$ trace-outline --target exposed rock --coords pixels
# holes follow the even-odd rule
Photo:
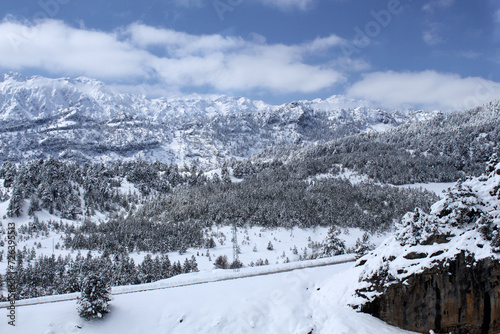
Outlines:
[[[487,259],[477,262],[471,257],[462,252],[455,259],[423,272],[411,276],[404,282],[387,287],[384,293],[362,307],[362,311],[369,313],[393,325],[412,331],[427,333],[431,330],[438,332],[460,334],[495,334],[500,333],[500,261],[491,259]]]
[[[423,245],[431,245],[435,243],[439,244],[448,243],[450,238],[454,236],[452,235],[448,233],[449,234],[439,234],[430,236],[428,239],[422,242]]]
[[[393,325],[409,330],[425,333],[431,331],[458,334],[500,334],[500,203],[496,196],[496,189],[500,187],[500,163],[495,155],[488,164],[486,174],[479,178],[469,178],[465,181],[458,181],[454,187],[449,189],[444,198],[433,205],[429,214],[418,209],[405,215],[397,224],[394,235],[364,258],[365,262],[355,297],[361,299],[352,305]]]
[[[404,256],[404,258],[412,260],[415,259],[420,259],[425,258],[429,255],[427,253],[421,252],[410,252]]]
[[[438,256],[444,253],[444,250],[440,250],[436,252],[435,252],[430,256],[431,258],[434,257]]]

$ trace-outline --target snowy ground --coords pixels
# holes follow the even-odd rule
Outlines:
[[[273,264],[298,261],[302,257],[311,256],[314,246],[323,241],[327,234],[328,228],[323,227],[302,229],[297,228],[289,229],[281,228],[271,229],[255,227],[239,228],[237,238],[240,251],[239,258],[245,267],[260,259],[263,261],[268,260],[269,264]],[[184,262],[185,259],[195,255],[200,271],[212,270],[217,256],[226,255],[231,263],[233,255],[232,232],[231,227],[223,227],[219,228],[214,226],[211,231],[207,231],[207,235],[212,236],[217,246],[211,250],[190,248],[182,255],[177,252],[168,253],[170,260]],[[63,245],[63,235],[52,232],[47,236],[42,236],[19,242],[17,248],[21,250],[26,246],[28,250],[34,247],[37,255],[46,255],[65,256],[69,254],[74,258],[78,252],[62,249],[55,249],[53,245]],[[353,247],[358,239],[365,233],[358,229],[344,229],[340,238],[346,240],[346,247]],[[6,230],[7,222],[14,221],[17,228],[27,222],[27,217],[3,220],[2,224]],[[141,263],[147,252],[134,252],[129,254],[137,264]],[[386,234],[373,236],[371,242],[379,246]],[[4,273],[7,265],[6,257],[0,263],[0,273]],[[47,220],[52,217],[45,213],[39,213],[40,220]],[[273,250],[266,249],[270,241],[273,246]],[[35,243],[41,243],[41,248],[36,248]],[[88,250],[81,250],[82,255],[87,254]],[[7,244],[2,248],[7,252]],[[293,254],[296,247],[298,254]],[[93,254],[98,254],[94,250]]]
[[[453,187],[455,185],[455,181],[450,183],[420,183],[405,185],[399,186],[397,187],[416,188],[422,188],[435,193],[442,198],[444,197],[444,192],[449,188]]]
[[[349,180],[352,184],[358,184],[362,182],[371,182],[382,185],[381,183],[375,181],[365,174],[361,174],[355,171],[343,167],[341,173],[334,175],[331,173],[319,174],[308,178],[308,182],[328,178],[336,178],[345,179]],[[433,192],[440,197],[444,197],[444,191],[454,186],[455,182],[445,182],[443,183],[420,183],[401,185],[395,187],[412,188],[421,188]],[[341,168],[341,165],[336,165]]]
[[[0,323],[0,333],[41,333],[48,334],[71,333],[183,333],[223,334],[228,333],[305,334],[309,333],[338,334],[400,334],[408,332],[392,327],[373,317],[355,312],[347,306],[350,284],[357,280],[360,268],[352,268],[351,263],[316,268],[297,270],[291,272],[183,287],[120,295],[115,296],[112,302],[111,312],[106,318],[91,322],[82,320],[77,314],[75,301],[71,301],[40,305],[17,307],[16,327],[9,326],[5,317]]]
[[[105,319],[94,322],[87,322],[80,319],[77,314],[75,301],[29,306],[18,306],[15,329],[7,325],[7,318],[1,315],[7,310],[0,308],[0,333],[159,333],[295,333],[300,334],[317,333],[334,334],[379,333],[383,334],[409,333],[389,326],[368,315],[357,313],[346,305],[351,301],[352,284],[358,280],[360,268],[352,268],[351,264],[296,270],[291,272],[212,283],[114,296],[111,314]],[[328,228],[288,229],[283,228],[269,229],[258,227],[238,228],[239,258],[247,270],[260,270],[264,268],[250,268],[250,264],[259,260],[268,260],[271,271],[289,261],[293,263],[311,254],[317,245],[325,239]],[[212,269],[216,256],[225,255],[232,261],[233,248],[231,227],[214,227],[207,234],[213,237],[217,247],[210,249],[188,249],[185,254],[169,253],[170,260],[175,261],[195,256],[201,272],[170,278],[171,284],[183,280],[195,280],[213,275],[226,275]],[[30,248],[40,241],[41,248],[35,247],[37,255],[76,255],[75,251],[53,248],[58,242],[62,245],[62,235],[53,232],[18,243],[18,249]],[[27,216],[11,219],[4,217],[8,202],[0,203],[0,219],[5,229],[8,222],[15,222],[18,228],[29,221]],[[362,237],[363,232],[358,229],[345,229],[339,237],[345,240],[347,247],[353,247],[357,239]],[[451,184],[411,185],[422,186],[439,194]],[[39,211],[38,216],[41,221],[61,219]],[[363,177],[346,173],[342,176],[356,182],[364,181]],[[385,238],[386,234],[371,237],[371,242],[378,246]],[[147,253],[130,253],[136,263],[140,263]],[[5,259],[0,262],[0,273],[4,273],[7,263]],[[267,250],[270,241],[274,250]],[[129,187],[124,187],[123,191],[129,191]]]
[[[295,270],[325,266],[350,262],[355,262],[356,254],[345,254],[332,257],[274,265],[241,268],[237,270],[233,270],[213,269],[214,270],[177,275],[173,277],[149,283],[121,286],[115,286],[111,288],[111,294],[115,295],[181,287],[230,280],[288,272]],[[69,294],[53,295],[15,301],[15,306],[24,306],[74,300],[76,300],[80,293],[67,293]],[[11,306],[10,302],[0,302],[0,308],[7,308]]]

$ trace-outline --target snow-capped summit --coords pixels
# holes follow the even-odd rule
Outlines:
[[[50,79],[39,76],[25,77],[13,72],[0,75],[0,131],[2,159],[17,161],[47,156],[63,158],[94,159],[98,157],[105,159],[121,159],[129,157],[139,157],[150,160],[158,159],[178,163],[197,161],[203,163],[216,163],[230,157],[247,157],[262,149],[273,145],[321,142],[365,131],[379,131],[417,120],[422,115],[433,116],[422,111],[394,110],[385,110],[373,107],[369,102],[356,100],[343,96],[333,96],[325,100],[301,101],[276,106],[243,97],[231,97],[220,95],[193,95],[151,99],[139,95],[123,94],[99,81],[85,77]],[[16,136],[21,130],[24,135]]]
[[[27,121],[34,121],[57,117],[64,117],[69,111],[76,112],[81,118],[104,122],[112,120],[123,114],[140,119],[150,118],[159,121],[168,121],[172,118],[178,117],[191,119],[208,116],[225,115],[234,112],[251,112],[269,110],[273,108],[260,101],[254,101],[244,98],[234,98],[223,96],[213,96],[191,95],[186,97],[151,99],[141,96],[122,94],[101,82],[87,77],[50,79],[38,76],[26,77],[16,73],[9,73],[1,76],[0,87],[0,120],[5,123]]]

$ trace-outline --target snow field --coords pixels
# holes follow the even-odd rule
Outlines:
[[[352,263],[336,265],[298,270],[284,273],[184,287],[120,295],[115,296],[111,304],[111,313],[103,319],[92,321],[86,321],[80,318],[76,310],[76,301],[18,307],[17,312],[16,327],[9,326],[6,321],[0,322],[0,333],[41,333],[48,334],[71,333],[173,333],[232,334],[236,333],[303,334],[311,333],[336,334],[396,334],[409,333],[388,325],[366,314],[359,314],[345,305],[345,296],[353,279],[357,280],[360,268],[354,268]]]
[[[274,264],[298,261],[302,255],[311,256],[314,246],[323,241],[327,234],[328,228],[324,227],[302,229],[298,228],[289,229],[281,228],[269,229],[255,226],[246,228],[238,228],[237,238],[240,251],[239,258],[245,267],[260,259],[263,261],[268,260],[269,264]],[[217,247],[210,249],[202,248],[198,249],[190,248],[183,255],[176,252],[167,253],[172,262],[177,261],[183,263],[185,259],[195,255],[200,272],[214,269],[214,260],[221,255],[226,255],[231,263],[233,257],[232,231],[230,226],[220,227],[215,226],[206,232],[208,236],[213,237]],[[42,236],[19,242],[16,249],[22,250],[26,246],[29,250],[34,247],[37,255],[56,256],[62,255],[63,257],[69,254],[74,258],[78,252],[65,249],[52,249],[58,242],[62,247],[64,235],[50,232],[49,236]],[[354,247],[357,238],[361,238],[364,232],[358,229],[344,229],[340,237],[346,241],[346,247]],[[17,228],[28,222],[27,217],[23,216],[19,218],[3,220],[2,224],[6,229],[7,222],[14,221]],[[138,264],[142,262],[148,252],[131,252],[130,256]],[[41,220],[57,219],[44,212],[40,212],[37,217]],[[379,246],[385,234],[371,237],[371,241]],[[6,257],[0,263],[0,273],[4,273],[7,265]],[[270,241],[273,246],[273,250],[266,249]],[[89,250],[81,250],[81,254],[85,256]],[[38,249],[35,244],[41,243],[42,247]],[[100,252],[92,251],[95,256]],[[149,253],[154,257],[158,254]],[[7,244],[3,248],[6,252]],[[294,255],[294,248],[298,250]],[[70,221],[66,222],[75,223]]]

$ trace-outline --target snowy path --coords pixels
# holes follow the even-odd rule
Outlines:
[[[252,277],[283,273],[295,270],[347,263],[355,261],[355,254],[348,254],[327,258],[282,264],[247,268],[243,268],[239,271],[219,270],[214,270],[210,272],[203,272],[180,275],[167,279],[145,284],[113,287],[112,290],[112,295],[117,295],[172,288],[203,284]],[[15,307],[43,304],[68,301],[77,299],[80,293],[72,293],[70,294],[46,296],[37,298],[20,300],[16,301]],[[11,305],[7,302],[0,303],[0,308],[5,308]]]

